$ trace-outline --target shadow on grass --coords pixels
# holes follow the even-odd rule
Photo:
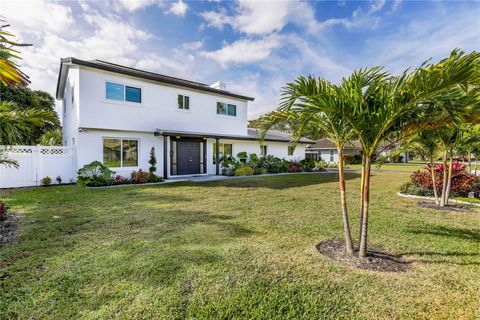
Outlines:
[[[406,252],[401,255],[412,255],[419,256],[422,258],[409,260],[413,262],[419,262],[431,264],[443,264],[466,265],[480,265],[480,251],[476,252],[446,252],[424,251],[414,251],[412,252]],[[429,225],[427,226],[421,226],[408,229],[407,232],[420,235],[432,235],[436,237],[441,237],[452,238],[464,241],[467,241],[478,245],[480,241],[480,229],[475,229],[459,228],[444,226]]]
[[[338,182],[338,173],[321,173],[317,174],[313,173],[309,174],[297,174],[287,175],[269,176],[261,177],[263,176],[249,177],[242,179],[236,179],[215,181],[208,183],[216,186],[236,188],[264,188],[278,190],[301,187],[326,183]],[[350,180],[360,178],[360,174],[356,172],[348,172],[344,175],[346,180]]]

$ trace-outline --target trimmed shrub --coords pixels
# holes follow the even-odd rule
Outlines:
[[[52,179],[49,177],[47,176],[41,179],[41,184],[44,186],[50,186],[52,182]]]
[[[148,178],[148,182],[151,183],[155,183],[164,181],[163,180],[163,178],[154,174],[149,174]]]
[[[142,171],[142,169],[137,170],[139,171],[133,171],[131,174],[131,179],[132,183],[139,184],[147,183],[149,180],[149,173],[144,171]]]
[[[408,182],[401,186],[400,191],[402,193],[411,195],[424,196],[433,196],[433,189],[428,189],[420,187],[419,187],[412,182]]]
[[[316,167],[316,163],[314,160],[310,159],[304,159],[300,161],[300,165],[302,173],[303,172],[312,172],[315,167]]]
[[[115,176],[112,182],[113,185],[119,185],[126,184],[130,183],[129,179],[126,178],[122,176],[116,175],[118,176]]]
[[[249,166],[245,164],[244,164],[235,170],[234,176],[246,176],[253,175],[254,173],[254,169]]]

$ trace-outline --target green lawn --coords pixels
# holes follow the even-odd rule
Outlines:
[[[323,319],[474,319],[479,317],[480,267],[480,208],[468,213],[451,213],[419,208],[415,201],[397,197],[396,193],[401,184],[408,180],[409,172],[374,173],[370,225],[370,243],[378,248],[391,249],[414,261],[412,270],[406,273],[382,273],[353,269],[320,255],[314,246],[321,241],[343,235],[335,174],[297,175],[240,179],[202,184],[185,183],[79,191],[73,186],[25,189],[4,193],[2,197],[22,216],[18,242],[0,249],[0,318],[31,319],[153,319]],[[358,227],[358,193],[351,191],[348,195],[355,235]],[[359,187],[359,173],[348,173],[347,189],[357,191]]]
[[[380,170],[399,171],[412,172],[417,170],[421,170],[425,169],[426,164],[425,162],[413,161],[414,162],[404,163],[385,163],[380,166],[376,164],[372,165],[372,169],[375,170]],[[361,169],[361,165],[355,164],[357,165],[349,165],[349,168],[354,169]]]

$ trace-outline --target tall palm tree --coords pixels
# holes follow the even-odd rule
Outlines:
[[[14,41],[10,40],[14,35],[4,30],[10,25],[4,24],[4,20],[0,20],[0,83],[7,86],[12,86],[17,85],[24,86],[29,83],[28,77],[19,69],[18,65],[14,61],[14,59],[21,59],[19,55],[19,51],[14,49],[14,47],[25,46],[30,46],[30,44],[21,44]]]
[[[342,105],[345,101],[338,87],[323,79],[310,76],[304,77],[300,76],[292,83],[287,84],[282,90],[282,99],[279,108],[274,112],[269,114],[260,120],[263,125],[263,136],[267,130],[277,123],[282,122],[288,122],[296,124],[291,129],[291,133],[297,141],[307,132],[311,132],[317,130],[322,136],[326,136],[335,143],[338,153],[338,167],[341,207],[344,230],[344,234],[347,253],[353,254],[353,244],[350,227],[346,197],[346,191],[344,170],[343,149],[346,143],[353,139],[354,135],[352,130],[341,111],[343,110]]]
[[[348,78],[343,80],[341,86],[349,102],[344,104],[343,112],[361,144],[364,158],[363,165],[365,173],[363,181],[363,215],[361,223],[362,231],[360,240],[359,257],[366,257],[367,251],[371,166],[380,143],[387,141],[391,143],[397,142],[419,130],[433,124],[450,121],[456,116],[455,112],[465,110],[453,105],[452,110],[436,104],[422,103],[436,95],[449,91],[453,85],[468,83],[474,77],[476,72],[475,67],[480,57],[478,53],[465,54],[459,51],[454,51],[449,58],[443,60],[436,64],[425,63],[412,72],[405,71],[400,77],[391,77],[380,68],[364,69],[355,72]]]

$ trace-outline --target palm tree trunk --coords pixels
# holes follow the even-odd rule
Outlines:
[[[479,158],[476,154],[474,159],[475,161],[474,170],[474,174],[477,175],[477,169]]]
[[[363,258],[367,256],[367,247],[368,225],[369,201],[369,194],[371,166],[371,158],[366,156],[365,163],[365,180],[363,194],[363,201],[362,205],[363,209],[363,215],[361,225],[362,223],[362,232],[360,242],[359,253],[359,257]]]
[[[472,155],[469,151],[468,156],[468,171],[471,175],[472,171],[471,160],[471,155]]]
[[[363,155],[362,156],[362,165],[361,178],[360,193],[361,197],[360,202],[360,214],[359,233],[358,238],[360,244],[360,240],[362,235],[362,231],[363,211],[364,196],[365,176],[365,159]]]
[[[438,206],[439,205],[439,201],[438,192],[436,186],[435,166],[434,163],[434,162],[432,158],[430,162],[431,166],[431,170],[432,184],[435,200],[435,204]]]
[[[448,204],[450,191],[451,187],[452,176],[453,168],[453,159],[454,158],[450,157],[450,161],[448,171],[447,185],[446,192],[445,200],[445,204]]]
[[[346,245],[346,250],[348,254],[353,254],[353,244],[350,227],[347,207],[346,196],[346,192],[344,172],[343,161],[343,152],[342,147],[337,148],[338,152],[338,166],[339,180],[341,199],[341,207],[343,220],[345,241]]]
[[[443,176],[442,193],[441,197],[440,206],[443,207],[446,205],[446,199],[445,201],[447,182],[447,152],[445,151],[442,162],[443,166]]]

